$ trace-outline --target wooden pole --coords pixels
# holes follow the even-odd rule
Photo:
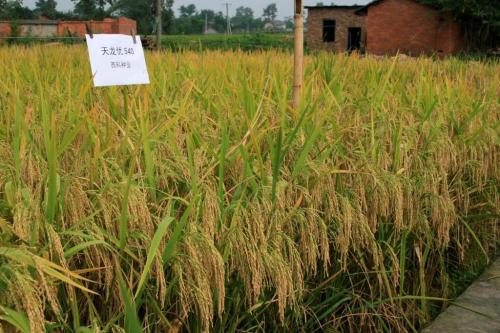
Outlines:
[[[156,3],[156,16],[157,14],[156,21],[157,26],[156,29],[157,34],[156,38],[157,48],[159,50],[161,46],[162,26],[162,21],[161,23],[162,15],[162,0],[157,0]]]
[[[303,82],[303,74],[304,52],[304,36],[303,11],[302,0],[295,0],[295,42],[294,65],[294,75],[293,98],[293,108],[297,109],[300,103],[301,98],[302,94]]]

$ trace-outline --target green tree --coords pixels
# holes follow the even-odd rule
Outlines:
[[[209,27],[221,33],[225,31],[226,23],[226,19],[224,15],[221,11],[217,12],[216,12],[212,10],[205,9],[200,11],[199,15],[202,20],[208,20],[208,23]]]
[[[203,33],[205,23],[205,19],[204,12],[198,12],[194,4],[190,4],[186,6],[181,6],[179,9],[180,13],[180,17],[175,20],[176,32],[182,34],[199,34]]]
[[[235,29],[243,30],[248,31],[252,30],[254,26],[254,13],[252,9],[248,7],[245,7],[241,6],[236,9],[236,14],[231,20]]]
[[[174,0],[165,0],[163,1],[162,22],[162,29],[163,33],[168,34],[173,32],[173,30],[175,19],[175,15],[173,10],[173,6]]]
[[[106,15],[105,10],[105,2],[101,0],[73,0],[75,3],[74,13],[79,17],[83,19],[102,19]]]
[[[73,12],[78,18],[83,19],[90,19],[101,20],[107,16],[111,16],[113,12],[117,11],[120,6],[121,0],[71,0],[75,3],[75,7]]]
[[[0,0],[0,20],[10,20],[29,19],[33,19],[35,16],[32,10],[25,6],[23,6],[22,1],[18,0]]]
[[[121,0],[117,6],[118,8],[117,10],[118,14],[136,20],[137,24],[137,29],[139,33],[144,34],[148,34],[152,32],[154,28],[155,24],[154,13],[154,7],[155,0],[136,1],[138,0]]]
[[[110,8],[107,13],[111,13],[124,16],[136,20],[137,24],[137,29],[140,34],[149,34],[155,31],[156,27],[156,0],[118,0],[112,1],[108,0],[107,2]],[[171,32],[174,18],[174,14],[172,8],[174,1],[172,0],[162,0],[162,30],[166,33]]]
[[[263,12],[263,17],[265,22],[271,22],[275,20],[278,12],[276,3],[272,3],[265,8]]]
[[[43,15],[47,16],[50,18],[57,18],[59,14],[57,10],[57,2],[54,0],[37,0],[35,4],[35,11],[40,14]]]
[[[196,12],[197,12],[196,7],[194,4],[190,4],[186,6],[181,6],[179,9],[181,18],[182,17],[190,17],[195,16]]]

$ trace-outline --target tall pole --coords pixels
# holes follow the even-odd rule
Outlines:
[[[231,26],[229,14],[229,6],[232,4],[230,3],[224,3],[224,4],[226,7],[226,12],[227,28],[226,30],[228,35],[232,35]]]
[[[203,33],[208,34],[208,13],[205,13],[205,32]]]
[[[293,108],[297,109],[300,103],[301,98],[302,94],[303,82],[303,74],[304,52],[304,38],[303,11],[302,0],[295,0],[295,41],[294,64],[294,75],[293,98]]]
[[[157,48],[159,50],[161,45],[162,27],[162,21],[161,23],[162,15],[162,0],[156,0],[156,22],[157,26],[156,29],[157,34],[156,38]]]

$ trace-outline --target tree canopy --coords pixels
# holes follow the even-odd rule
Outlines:
[[[107,14],[106,6],[114,3],[103,0],[72,0],[75,4],[74,12],[78,17],[82,18],[103,19]]]
[[[266,7],[263,12],[263,15],[264,21],[269,22],[271,22],[275,20],[278,12],[276,3],[272,3]]]
[[[0,0],[0,20],[21,19],[33,19],[35,16],[32,10],[27,7],[23,6],[21,1],[17,0]]]
[[[54,0],[37,0],[35,4],[35,10],[41,15],[47,16],[50,18],[56,18],[58,14],[57,7],[57,2]]]

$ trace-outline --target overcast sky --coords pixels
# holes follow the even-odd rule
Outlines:
[[[255,17],[261,17],[263,10],[263,8],[269,4],[274,2],[278,4],[279,17],[293,16],[293,0],[212,0],[174,0],[176,10],[182,5],[191,4],[195,4],[198,9],[211,9],[217,11],[226,11],[222,3],[227,2],[232,3],[231,7],[233,14],[236,7],[242,6],[251,7],[254,11]],[[340,5],[367,4],[370,0],[334,0],[335,4]],[[59,9],[65,11],[72,9],[74,3],[70,0],[57,0]],[[304,5],[314,5],[320,1],[316,0],[304,0]],[[24,0],[24,4],[30,7],[34,7],[35,0]],[[323,0],[323,4],[330,4],[332,0]]]

